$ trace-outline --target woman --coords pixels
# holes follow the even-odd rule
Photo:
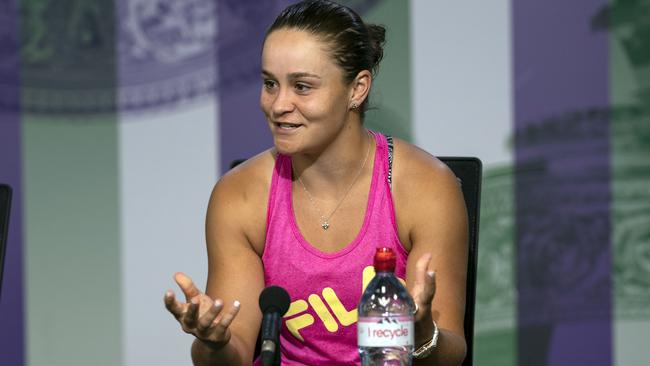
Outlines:
[[[256,301],[264,286],[275,284],[288,289],[292,302],[281,333],[283,365],[348,365],[360,362],[356,346],[356,309],[364,284],[373,273],[368,272],[376,246],[391,246],[398,256],[396,274],[404,279],[418,307],[415,317],[415,348],[425,345],[427,351],[413,364],[460,365],[466,349],[463,331],[467,245],[467,216],[456,178],[442,162],[402,140],[388,141],[385,136],[364,129],[363,118],[373,77],[383,53],[384,28],[365,24],[353,10],[328,1],[305,1],[286,8],[268,30],[262,53],[262,88],[260,102],[274,140],[274,147],[255,156],[222,177],[213,190],[208,209],[206,223],[209,268],[206,292],[201,292],[184,273],[174,275],[186,298],[186,303],[176,300],[172,291],[165,293],[165,304],[187,333],[195,335],[191,357],[196,365],[251,365],[262,316]],[[436,327],[440,330],[435,349],[430,345]]]

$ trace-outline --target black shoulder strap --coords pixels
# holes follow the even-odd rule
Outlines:
[[[392,188],[392,171],[393,155],[393,151],[394,147],[393,138],[391,135],[385,134],[386,140],[387,138],[388,152],[388,170],[387,179],[390,187]]]

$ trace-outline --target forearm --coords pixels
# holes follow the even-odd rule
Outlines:
[[[427,358],[423,359],[414,359],[413,366],[429,366],[433,365],[440,366],[457,366],[462,364],[466,354],[466,343],[464,338],[450,331],[442,329],[439,329],[439,336],[437,346]]]
[[[241,342],[233,335],[228,343],[224,346],[216,350],[197,339],[195,339],[192,345],[191,352],[192,361],[195,366],[200,366],[231,365],[235,366],[242,365],[250,365],[252,361],[246,362],[243,355],[245,353],[241,351]]]

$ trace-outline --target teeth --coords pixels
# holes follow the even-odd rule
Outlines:
[[[299,127],[299,125],[289,124],[284,123],[280,123],[279,126],[280,128],[287,129],[293,129]]]

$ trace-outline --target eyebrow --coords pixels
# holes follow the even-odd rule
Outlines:
[[[308,77],[312,78],[321,79],[321,77],[315,74],[310,73],[306,72],[296,72],[294,73],[290,73],[289,76],[290,78],[295,79],[299,78]]]
[[[312,78],[321,79],[321,77],[315,74],[310,73],[306,72],[295,72],[289,74],[289,78],[292,79],[296,79],[305,77]],[[263,71],[261,72],[263,76],[267,76],[274,77],[272,73],[265,70],[261,70]]]

